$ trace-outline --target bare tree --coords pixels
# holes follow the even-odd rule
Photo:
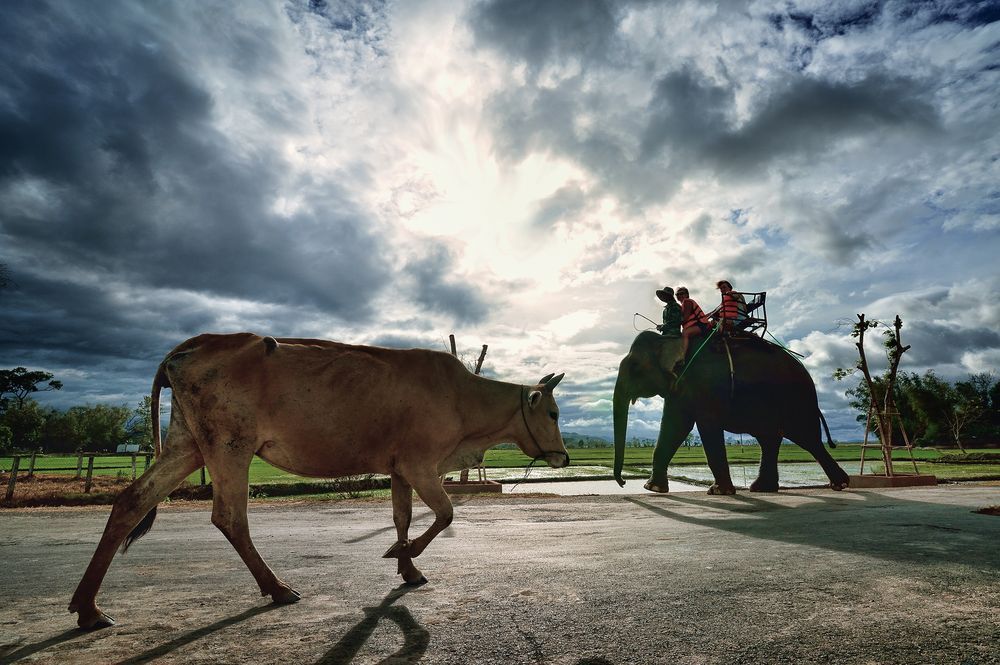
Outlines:
[[[902,345],[900,333],[902,326],[901,318],[896,315],[891,328],[878,320],[867,320],[864,313],[858,315],[858,322],[853,325],[851,336],[857,339],[856,345],[859,353],[859,360],[854,369],[838,369],[834,374],[834,378],[841,379],[860,369],[871,400],[869,412],[875,426],[882,448],[883,457],[887,471],[892,467],[891,449],[893,444],[893,416],[898,415],[894,394],[899,365],[902,355],[911,347]],[[885,340],[883,345],[886,350],[889,365],[885,381],[875,381],[872,376],[864,346],[865,333],[869,330],[883,325],[887,328],[883,333]]]

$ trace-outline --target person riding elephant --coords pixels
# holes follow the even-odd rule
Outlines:
[[[744,297],[741,293],[734,291],[731,283],[727,280],[719,280],[716,288],[721,292],[722,300],[720,307],[712,313],[716,323],[721,324],[722,330],[728,333],[738,328],[739,324],[747,318],[747,305]]]
[[[655,292],[658,299],[665,303],[662,315],[663,324],[656,327],[664,337],[677,338],[681,337],[682,310],[681,306],[676,300],[674,296],[674,290],[668,286]]]
[[[680,286],[676,291],[677,298],[680,300],[682,317],[682,334],[681,357],[685,358],[692,338],[705,336],[710,329],[710,322],[708,317],[697,302],[690,297],[688,287]]]
[[[675,300],[673,288],[665,287],[655,292],[658,299],[665,303],[662,316],[664,324],[656,326],[665,343],[661,345],[661,351],[659,355],[659,365],[672,382],[676,380],[675,366],[684,359],[681,334],[682,312],[681,305]]]

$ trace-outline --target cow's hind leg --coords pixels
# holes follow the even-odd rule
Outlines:
[[[202,466],[202,460],[191,438],[183,429],[183,425],[171,425],[164,453],[147,471],[120,494],[115,501],[102,537],[89,565],[70,602],[69,611],[78,613],[77,623],[80,627],[88,629],[109,626],[115,623],[113,619],[102,612],[96,603],[96,595],[111,563],[115,553],[130,533],[148,513],[190,474]]]
[[[412,487],[403,477],[397,474],[392,474],[391,482],[393,517],[397,533],[397,542],[385,553],[384,558],[398,558],[397,573],[401,575],[405,583],[412,585],[419,585],[428,582],[422,573],[413,565],[411,556],[407,553],[409,549],[408,531],[412,516]]]
[[[402,547],[396,547],[387,552],[388,556],[415,558],[422,552],[435,536],[451,524],[453,517],[453,507],[450,499],[443,487],[441,478],[432,473],[417,473],[405,476],[422,500],[435,513],[435,519],[432,525],[422,534]]]
[[[226,537],[240,556],[258,583],[262,595],[270,595],[274,603],[282,604],[297,602],[301,595],[278,578],[265,562],[257,551],[250,536],[247,516],[249,480],[248,476],[252,453],[249,458],[243,459],[234,455],[223,459],[211,458],[206,461],[212,478],[213,494],[212,522]]]

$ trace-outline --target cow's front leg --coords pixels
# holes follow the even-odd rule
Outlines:
[[[398,558],[397,573],[401,575],[406,584],[419,585],[428,582],[420,571],[413,565],[410,551],[411,543],[408,539],[408,531],[412,516],[412,486],[401,476],[394,473],[391,477],[391,485],[393,512],[393,517],[397,533],[397,542],[385,553],[384,558]]]
[[[386,555],[401,558],[405,556],[411,558],[419,556],[435,536],[451,524],[453,517],[453,507],[450,499],[443,487],[441,478],[432,472],[426,473],[418,472],[406,475],[407,480],[424,502],[435,513],[435,520],[427,530],[415,539],[405,544],[397,543]],[[393,549],[398,550],[393,553]]]

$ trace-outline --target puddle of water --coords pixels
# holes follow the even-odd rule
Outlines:
[[[796,487],[825,485],[829,483],[829,479],[818,463],[786,463],[778,465],[779,487]],[[668,466],[668,476],[679,476],[699,481],[715,482],[708,465]],[[759,465],[738,465],[730,465],[730,472],[734,485],[738,488],[747,488],[757,477]],[[860,461],[845,461],[838,464],[849,474],[858,474],[860,467]]]
[[[503,492],[513,494],[538,493],[549,493],[564,496],[593,495],[628,495],[651,494],[643,486],[645,479],[628,479],[625,486],[621,487],[613,480],[582,480],[544,483],[522,483],[515,486],[503,485]],[[671,479],[669,486],[670,492],[689,492],[694,491],[703,492],[707,491],[707,487],[694,485]]]
[[[587,479],[587,476],[609,476],[610,470],[603,466],[573,466],[560,469],[536,466],[531,468],[528,479],[574,478],[558,482],[523,482],[515,486],[505,482],[503,493],[549,493],[563,496],[586,495],[624,495],[649,493],[643,487],[644,479],[628,479],[624,488],[619,486],[613,479]],[[715,481],[708,465],[673,465],[668,468],[671,492],[707,491],[707,485]],[[784,463],[778,465],[779,485],[785,488],[824,485],[828,484],[828,479],[818,463]],[[757,478],[758,464],[732,464],[730,468],[732,480],[737,488],[746,489]],[[511,481],[525,478],[524,468],[491,468],[486,471],[486,477],[491,480]],[[839,463],[848,474],[858,474],[860,461],[848,461]],[[701,485],[684,482],[679,477],[706,483]],[[472,479],[478,478],[474,470],[469,474]],[[458,473],[448,475],[457,480]],[[647,468],[640,471],[647,474],[651,471]]]

